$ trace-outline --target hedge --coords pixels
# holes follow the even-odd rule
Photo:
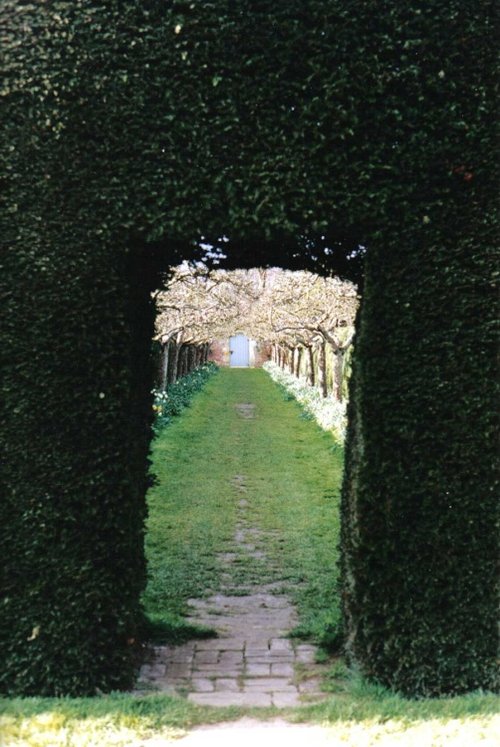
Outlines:
[[[420,243],[406,236],[405,249],[384,262],[383,273],[367,268],[367,287],[358,331],[342,507],[342,592],[348,654],[366,676],[410,696],[432,696],[498,687],[496,656],[498,644],[495,604],[498,586],[498,490],[495,481],[498,463],[497,370],[494,353],[498,343],[498,310],[493,286],[485,282],[494,268],[493,256],[476,245],[475,239],[463,241],[471,226],[456,214],[447,221],[448,236],[437,245],[426,237]]]
[[[203,241],[223,247],[226,267],[272,264],[336,272],[359,281],[363,246],[367,247],[366,289],[357,351],[355,404],[361,439],[351,437],[344,510],[345,616],[352,653],[365,673],[410,693],[439,692],[491,685],[493,577],[491,477],[492,303],[488,303],[494,181],[491,174],[493,54],[492,8],[483,2],[380,2],[235,0],[198,3],[152,0],[50,0],[44,3],[3,0],[0,37],[4,56],[1,166],[4,173],[1,278],[4,311],[1,439],[5,449],[0,526],[3,558],[0,691],[27,694],[84,694],[132,685],[133,643],[141,614],[138,601],[145,575],[142,543],[153,374],[149,356],[153,314],[150,292],[170,265],[203,255]],[[441,617],[435,612],[437,598],[445,602]],[[392,602],[382,608],[376,589]],[[426,589],[417,586],[426,569]]]

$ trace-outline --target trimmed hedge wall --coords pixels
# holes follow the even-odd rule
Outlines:
[[[493,171],[495,87],[491,8],[472,3],[461,9],[453,3],[435,17],[421,11],[421,36],[414,38],[415,63],[434,77],[426,81],[414,72],[398,113],[407,135],[398,150],[398,179],[391,189],[393,203],[381,233],[374,236],[366,260],[364,293],[355,344],[342,509],[341,563],[343,608],[347,652],[365,676],[410,696],[432,696],[498,687],[498,633],[496,625],[499,586],[498,419],[498,275],[496,191]],[[439,97],[440,81],[446,83]]]
[[[58,254],[50,253],[50,265],[43,264],[46,247],[41,240],[36,257],[11,253],[5,258],[4,270],[17,280],[7,297],[2,390],[6,404],[1,423],[6,464],[1,474],[4,491],[0,519],[3,595],[0,635],[1,691],[29,695],[87,694],[129,686],[133,680],[133,641],[140,618],[139,597],[146,577],[142,542],[148,446],[147,431],[151,421],[148,360],[153,318],[151,304],[137,304],[137,288],[131,288],[127,252],[93,244],[92,251],[74,255],[75,237],[67,236],[65,252],[57,235]],[[44,241],[53,240],[45,226]]]
[[[374,268],[375,251],[367,267],[366,290],[358,332],[342,511],[342,589],[348,653],[365,675],[410,696],[431,696],[498,687],[496,609],[498,594],[498,416],[498,372],[494,357],[498,342],[498,309],[493,285],[487,282],[495,267],[493,254],[462,237],[471,228],[455,214],[446,238],[436,244],[424,234],[420,242],[407,235],[404,249],[384,262],[383,272]]]
[[[357,437],[351,436],[344,504],[344,563],[346,629],[354,657],[368,675],[412,694],[448,692],[491,684],[493,582],[491,472],[492,313],[488,276],[494,183],[490,173],[493,66],[492,8],[481,0],[416,3],[338,0],[299,1],[245,0],[196,3],[156,0],[49,0],[43,4],[4,0],[0,8],[0,40],[4,53],[1,166],[4,175],[1,274],[4,318],[1,440],[5,449],[0,516],[3,600],[0,628],[1,692],[31,694],[85,694],[132,684],[132,643],[141,613],[138,601],[145,575],[142,543],[152,380],[149,356],[153,313],[150,292],[167,266],[201,255],[200,240],[222,242],[228,268],[265,263],[335,272],[359,279],[360,255],[351,256],[358,243],[368,247],[368,266],[355,372]]]

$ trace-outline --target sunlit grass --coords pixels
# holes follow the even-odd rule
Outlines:
[[[118,747],[130,746],[138,739],[147,739],[151,737],[178,738],[189,728],[200,723],[211,723],[220,719],[220,714],[213,710],[195,706],[180,698],[175,698],[164,695],[151,695],[141,698],[125,694],[113,694],[105,697],[64,699],[48,698],[0,699],[0,745],[7,747],[96,747],[111,745]],[[225,709],[225,718],[235,717],[239,712],[235,709]]]
[[[360,677],[349,675],[334,695],[322,703],[297,710],[290,718],[303,722],[317,723],[329,728],[333,736],[343,744],[364,747],[370,745],[385,747],[450,747],[471,747],[478,745],[485,747],[497,747],[500,730],[499,699],[493,694],[474,693],[459,697],[411,701],[364,681]]]
[[[26,699],[0,699],[0,745],[7,747],[136,747],[149,738],[175,740],[197,725],[234,720],[246,714],[259,719],[269,719],[277,716],[294,722],[319,724],[327,730],[333,743],[355,747],[462,747],[497,747],[500,722],[498,699],[493,695],[478,693],[449,699],[409,701],[353,678],[343,685],[343,692],[332,695],[323,703],[290,710],[198,707],[182,699],[161,695],[150,695],[140,698],[123,694],[110,695],[99,698],[71,699],[30,698]]]

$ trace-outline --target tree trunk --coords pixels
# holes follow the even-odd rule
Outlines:
[[[303,349],[304,348],[301,347],[297,348],[297,352],[295,366],[295,376],[298,378],[300,375],[300,371],[301,363],[302,359]]]
[[[161,356],[160,379],[160,389],[164,391],[167,387],[168,381],[169,350],[170,345],[170,341],[168,340],[162,344],[161,349]]]
[[[316,382],[315,367],[314,354],[314,350],[312,345],[307,347],[309,370],[309,381],[311,386],[315,386]]]
[[[343,398],[342,392],[343,374],[343,370],[344,356],[345,350],[341,348],[333,349],[334,357],[334,393],[337,400],[341,402]]]
[[[188,345],[186,359],[186,374],[191,373],[195,369],[196,365],[196,349],[195,345],[192,344]]]
[[[171,350],[169,367],[168,382],[171,385],[175,384],[177,380],[178,376],[178,368],[179,362],[180,346],[174,339],[171,343],[172,348]]]
[[[183,378],[186,373],[186,366],[187,348],[187,344],[182,344],[181,349],[179,357],[178,378]]]
[[[326,344],[324,340],[320,343],[319,356],[319,382],[321,391],[324,398],[326,398],[328,394],[327,376],[326,355]]]

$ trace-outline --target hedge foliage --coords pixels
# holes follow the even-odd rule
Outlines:
[[[145,432],[150,423],[148,355],[153,327],[152,308],[141,310],[129,285],[128,270],[123,253],[97,246],[91,255],[76,256],[70,236],[65,247],[57,243],[58,253],[49,250],[46,230],[31,250],[39,250],[30,263],[12,251],[4,257],[4,271],[17,280],[6,295],[6,332],[4,340],[2,440],[6,455],[2,478],[4,490],[0,524],[3,565],[0,651],[4,663],[0,676],[3,691],[27,694],[78,694],[128,686],[133,675],[131,647],[140,613],[138,599],[145,577],[142,543],[148,443]]]
[[[419,3],[339,0],[269,1],[52,0],[42,3],[3,0],[0,37],[4,56],[1,164],[4,175],[1,278],[5,309],[1,437],[6,453],[0,523],[4,598],[0,634],[0,689],[6,693],[81,694],[130,685],[133,678],[130,650],[140,612],[137,599],[145,578],[142,541],[150,418],[152,306],[149,293],[168,266],[201,254],[199,240],[222,242],[229,267],[266,263],[333,271],[359,279],[360,244],[369,248],[365,295],[355,367],[356,437],[351,436],[344,505],[345,612],[351,651],[365,672],[406,692],[435,693],[491,685],[492,607],[494,602],[491,397],[493,385],[491,267],[492,216],[493,10],[482,0]]]
[[[471,228],[455,214],[438,246],[406,238],[405,249],[384,260],[384,272],[369,271],[370,284],[365,297],[359,326],[342,508],[342,588],[348,652],[367,676],[408,695],[432,696],[498,686],[496,610],[498,583],[498,489],[496,483],[498,418],[495,403],[498,397],[498,371],[494,361],[498,340],[498,312],[493,286],[487,282],[494,268],[493,256],[476,245],[475,236],[466,244],[461,242]]]

